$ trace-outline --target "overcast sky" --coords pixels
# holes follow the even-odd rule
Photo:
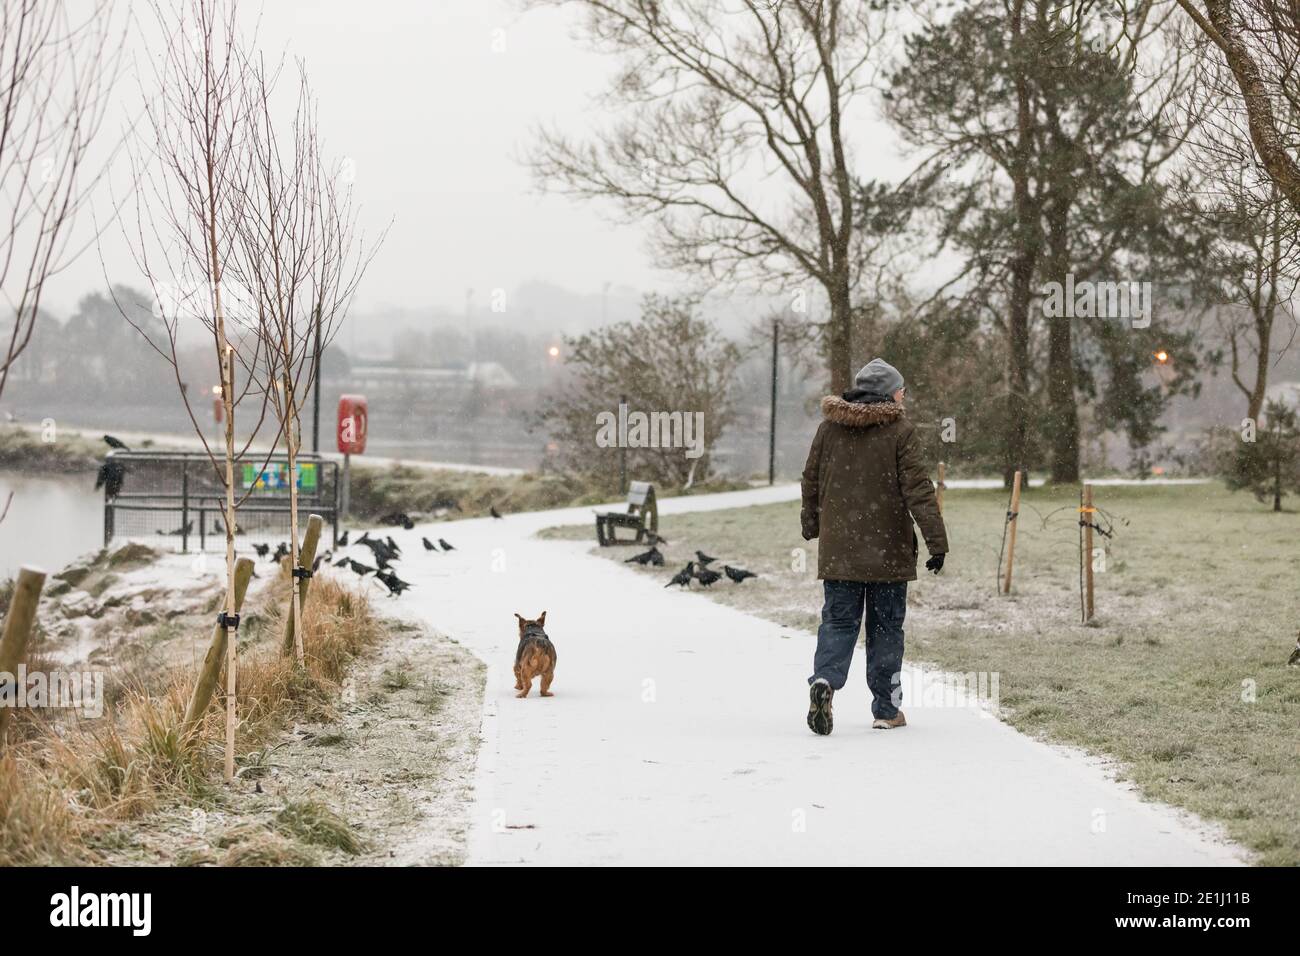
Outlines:
[[[320,124],[329,152],[355,162],[355,194],[369,232],[393,221],[387,242],[366,277],[359,303],[366,310],[389,306],[463,309],[466,287],[474,287],[481,304],[492,288],[512,289],[521,281],[541,277],[581,292],[598,292],[605,281],[641,288],[662,285],[672,278],[649,266],[640,229],[614,226],[592,206],[536,192],[529,171],[518,162],[534,123],[555,121],[579,129],[589,100],[610,68],[607,60],[584,52],[568,35],[568,16],[545,10],[521,14],[514,4],[497,0],[389,0],[362,4],[352,0],[278,0],[263,7],[260,34],[263,48],[305,58],[320,106]],[[47,306],[64,315],[82,293],[103,285],[100,259],[92,251],[47,287]],[[103,238],[111,278],[134,279],[117,236],[108,230]],[[128,75],[115,90],[125,116],[139,100],[138,84]],[[152,14],[137,4],[136,14],[146,29]],[[102,213],[108,202],[100,195],[95,207]]]
[[[321,128],[328,152],[355,162],[355,196],[369,232],[394,221],[385,245],[367,275],[354,311],[464,309],[468,287],[481,307],[495,288],[510,290],[538,278],[586,294],[598,294],[605,282],[641,291],[678,285],[682,276],[655,269],[646,254],[644,229],[612,223],[610,207],[540,193],[520,159],[537,123],[555,123],[575,133],[592,127],[592,96],[601,90],[614,65],[609,59],[587,52],[571,35],[572,11],[523,11],[511,0],[277,0],[262,7],[247,1],[242,9],[248,23],[261,11],[260,39],[263,49],[304,58],[319,102]],[[47,287],[46,305],[64,317],[81,294],[104,284],[100,257],[92,251]],[[139,283],[139,278],[113,230],[102,238],[111,279]],[[146,56],[153,14],[142,4],[133,5],[142,30],[134,39],[135,57]],[[137,79],[129,75],[117,87],[123,118],[139,106]],[[874,167],[889,157],[859,157]]]

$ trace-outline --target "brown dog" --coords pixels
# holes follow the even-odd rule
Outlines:
[[[546,615],[545,611],[535,620],[528,620],[516,613],[519,624],[520,637],[514,668],[516,679],[515,687],[519,692],[516,696],[521,699],[527,697],[531,689],[533,678],[541,676],[540,697],[554,696],[549,691],[553,678],[557,657],[556,650],[544,630]]]

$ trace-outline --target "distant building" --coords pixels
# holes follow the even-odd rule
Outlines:
[[[392,392],[402,394],[418,391],[430,394],[468,395],[478,389],[509,391],[518,388],[518,383],[514,376],[499,363],[489,361],[450,366],[430,367],[414,367],[375,362],[353,365],[347,376],[333,383],[368,395]]]

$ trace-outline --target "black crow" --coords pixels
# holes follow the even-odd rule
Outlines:
[[[424,548],[428,551],[437,551],[437,546],[430,542],[427,537],[423,537],[422,540]]]
[[[352,559],[348,559],[349,565],[354,572],[360,576],[375,572],[375,568],[371,567]]]
[[[701,551],[697,550],[696,555],[699,563],[701,567],[705,567],[711,563],[717,560],[716,558],[708,555]]]
[[[395,541],[391,536],[387,536],[386,543],[393,556],[400,556],[401,552],[399,547]]]
[[[122,463],[108,459],[103,462],[98,471],[96,483],[93,490],[104,487],[107,497],[114,498],[119,495],[122,490],[126,469]]]
[[[398,555],[386,542],[375,539],[358,540],[358,542],[368,548],[377,559],[381,558],[389,560],[393,560],[397,559]]]
[[[254,544],[253,549],[259,557],[266,558],[270,552],[270,545],[263,543],[258,544]]]
[[[722,575],[717,572],[707,568],[702,568],[696,573],[695,577],[703,586],[707,587],[721,579]]]
[[[748,578],[757,578],[757,574],[744,569],[739,569],[728,565],[724,565],[723,569],[727,577],[738,584]]]
[[[119,439],[111,435],[105,434],[102,439],[112,448],[126,451],[130,451],[129,447]]]
[[[657,555],[662,563],[662,555],[657,549],[652,547],[651,549],[626,559],[624,563],[636,563],[643,566],[654,562]]]
[[[277,547],[271,559],[273,562],[278,564],[282,559],[290,554],[290,550],[286,543],[281,542]]]
[[[670,587],[674,585],[679,585],[689,587],[689,583],[694,575],[694,562],[688,562],[685,567],[672,578],[664,587]]]
[[[438,538],[438,543],[444,551],[451,551],[456,549],[442,538]]]
[[[350,563],[351,559],[345,556],[334,562],[334,567],[345,567]]]
[[[383,524],[403,527],[404,529],[409,530],[414,527],[414,522],[405,512],[394,512],[380,518],[380,523]]]
[[[328,557],[328,553],[316,557],[312,566],[312,573],[314,574]]]
[[[376,579],[387,587],[391,596],[398,596],[405,590],[412,586],[407,582],[403,581],[392,572],[385,572],[381,571],[376,573]]]
[[[490,512],[491,516],[495,519],[500,519],[503,517],[494,506],[490,506]]]
[[[349,531],[345,531],[338,537],[337,547],[345,547],[348,545]]]

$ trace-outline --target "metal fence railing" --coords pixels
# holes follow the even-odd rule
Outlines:
[[[196,546],[199,550],[225,546],[224,512],[225,490],[208,456],[202,452],[158,452],[113,450],[105,461],[120,467],[121,487],[113,494],[105,487],[104,514],[104,544],[120,538],[174,539],[183,553]],[[250,453],[235,468],[236,501],[247,496],[236,512],[236,536],[247,541],[288,541],[291,530],[287,457],[283,455],[261,456]],[[338,464],[312,454],[297,455],[298,513],[300,532],[310,514],[319,514],[333,530],[333,541],[338,540],[339,506]]]

